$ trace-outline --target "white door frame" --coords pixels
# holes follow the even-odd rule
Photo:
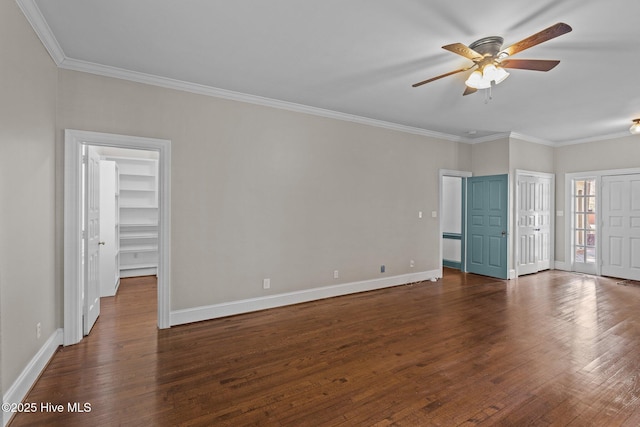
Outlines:
[[[443,208],[443,176],[466,178],[473,176],[471,172],[454,170],[440,169],[439,172],[439,208],[438,210],[439,224],[439,275],[443,278],[443,241],[442,237],[443,231],[443,224],[442,220]],[[466,255],[462,254],[465,261],[462,266],[462,271],[466,271]],[[465,218],[462,218],[463,224],[465,223]],[[461,238],[466,239],[465,234]],[[466,248],[466,243],[464,247]]]
[[[170,181],[171,161],[171,141],[166,140],[66,129],[65,134],[64,177],[64,322],[63,344],[70,345],[82,341],[82,302],[81,225],[81,150],[83,144],[155,151],[159,152],[158,168],[159,180],[158,184],[159,198],[159,233],[158,298],[158,327],[162,329],[170,327],[170,306],[171,230],[170,211],[171,191]]]
[[[555,269],[555,174],[516,169],[516,174],[514,213],[514,217],[515,227],[513,227],[514,231],[514,238],[513,242],[514,252],[513,262],[514,262],[515,277],[519,276],[518,268],[519,250],[519,227],[517,222],[518,216],[519,191],[519,187],[518,183],[521,176],[530,176],[550,179],[550,250],[549,254],[550,264],[550,269]]]

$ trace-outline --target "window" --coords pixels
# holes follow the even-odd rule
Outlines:
[[[574,235],[573,248],[573,256],[576,270],[580,271],[579,264],[590,264],[595,265],[596,261],[596,182],[595,178],[574,179],[573,191],[574,205],[573,231]]]

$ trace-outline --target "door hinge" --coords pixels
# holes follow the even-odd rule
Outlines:
[[[88,161],[88,157],[85,153],[85,155],[82,155],[82,163],[86,164]]]

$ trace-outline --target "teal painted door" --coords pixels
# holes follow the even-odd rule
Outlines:
[[[504,279],[508,278],[507,260],[508,226],[508,175],[471,177],[467,179],[467,256],[467,272]]]

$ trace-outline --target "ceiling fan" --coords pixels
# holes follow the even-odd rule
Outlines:
[[[413,84],[412,87],[417,87],[451,75],[463,72],[478,67],[465,82],[466,88],[463,95],[468,95],[474,93],[479,89],[485,89],[490,88],[492,84],[499,84],[510,75],[505,69],[520,69],[540,71],[549,71],[559,64],[560,60],[509,59],[509,57],[524,50],[569,32],[573,29],[567,24],[560,22],[526,38],[502,50],[503,38],[498,36],[491,36],[480,39],[466,46],[461,43],[455,43],[441,47],[466,58],[474,62],[470,66],[453,71]]]

